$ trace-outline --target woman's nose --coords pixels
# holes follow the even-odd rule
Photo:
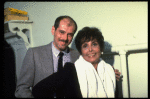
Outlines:
[[[91,52],[93,50],[92,46],[89,46],[89,51]]]

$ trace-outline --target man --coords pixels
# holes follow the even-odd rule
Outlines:
[[[68,47],[69,43],[70,44],[77,29],[77,25],[76,23],[71,17],[67,16],[59,16],[55,21],[55,23],[51,30],[52,34],[53,36],[54,34],[54,41],[47,45],[39,47],[31,48],[28,50],[24,59],[20,74],[20,76],[17,82],[17,85],[15,95],[17,97],[29,98],[33,97],[32,93],[30,89],[30,88],[34,87],[37,83],[50,75],[58,71],[58,66],[59,53],[62,52],[64,53],[63,58],[63,66],[66,62],[70,62],[74,63],[79,56],[79,53],[76,51]],[[115,73],[120,75],[118,71]]]

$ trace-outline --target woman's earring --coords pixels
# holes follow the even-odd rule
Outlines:
[[[100,53],[103,54],[103,52]]]

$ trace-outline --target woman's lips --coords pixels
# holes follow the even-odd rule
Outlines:
[[[96,55],[96,53],[92,54],[88,54],[87,56],[92,57]]]

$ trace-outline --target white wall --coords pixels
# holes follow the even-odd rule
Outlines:
[[[144,53],[146,52],[142,53],[133,53],[128,56],[128,61],[129,67],[128,65],[129,70],[129,74],[130,90],[131,98],[138,97],[148,97],[148,53]]]
[[[33,45],[34,47],[44,45],[50,43],[53,39],[53,37],[51,33],[51,28],[53,25],[56,18],[61,15],[68,15],[72,17],[77,23],[78,27],[78,29],[76,33],[81,29],[86,26],[95,26],[99,28],[102,32],[105,39],[113,48],[115,46],[126,45],[144,43],[148,43],[148,2],[7,2],[4,4],[4,8],[11,7],[21,10],[27,11],[29,16],[29,20],[33,21],[32,38],[33,36]],[[145,68],[143,72],[148,70],[147,69],[147,56],[140,54],[137,56],[141,58],[137,58],[134,54],[129,56],[129,65],[130,67],[128,71],[130,72],[130,89],[131,95],[129,95],[134,97],[134,93],[138,98],[140,96],[139,91],[135,91],[135,93],[132,92],[137,89],[135,83],[135,81],[137,81],[137,85],[142,83],[145,89],[148,86],[143,82],[147,82],[147,78],[141,82],[133,75],[147,75],[147,72],[139,74],[137,73],[142,70],[141,69],[139,64],[137,62],[144,62],[139,60],[144,59],[145,59],[144,64]],[[118,55],[114,57],[114,61],[112,65],[116,68],[120,70],[121,70],[120,61],[120,59]],[[147,89],[144,90],[142,95],[141,96],[147,97]],[[138,69],[135,72],[134,68]],[[135,63],[135,58],[136,57],[136,61]],[[139,87],[140,91],[141,87]]]
[[[148,38],[148,7],[148,3],[146,2],[7,2],[4,4],[4,8],[9,7],[11,7],[26,11],[27,11],[29,16],[29,20],[33,20],[33,42],[34,42],[33,46],[39,46],[47,44],[54,39],[51,33],[51,28],[53,25],[56,18],[61,15],[68,15],[72,17],[77,22],[78,26],[78,30],[86,26],[95,26],[99,28],[102,32],[104,37],[105,37],[105,41],[108,41],[113,46],[129,44],[134,44],[143,43],[147,42]]]

